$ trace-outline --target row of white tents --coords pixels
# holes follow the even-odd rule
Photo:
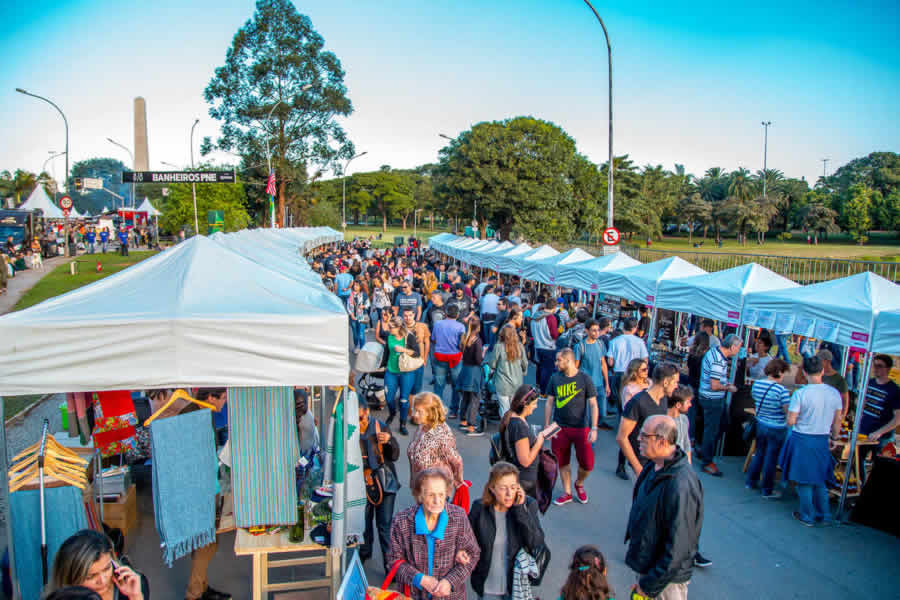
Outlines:
[[[430,248],[467,264],[551,285],[609,295],[652,306],[654,324],[658,308],[707,317],[736,326],[767,328],[776,332],[802,335],[865,351],[866,357],[862,372],[868,374],[873,352],[900,355],[900,286],[870,272],[804,286],[798,284],[754,263],[710,273],[677,257],[671,257],[644,264],[621,253],[595,257],[577,248],[561,253],[546,245],[534,248],[524,244],[491,241],[441,234],[428,240]],[[851,439],[851,456],[855,448],[862,412],[858,409]],[[840,501],[841,509],[846,498],[849,468],[848,464]],[[865,398],[868,380],[864,380],[859,396]],[[844,366],[850,353],[844,352]]]
[[[17,208],[30,211],[37,210],[41,210],[44,219],[57,219],[61,220],[65,218],[63,211],[54,203],[46,192],[43,185],[37,185],[24,203]],[[146,196],[140,206],[134,210],[141,212],[146,212],[150,218],[163,214],[153,206]],[[87,213],[83,214],[79,213],[73,206],[68,218],[73,219],[89,217],[92,216]],[[101,214],[108,212],[105,206]]]

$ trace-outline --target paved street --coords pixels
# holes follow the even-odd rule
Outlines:
[[[696,570],[689,590],[692,600],[734,600],[781,598],[823,600],[865,597],[888,598],[900,587],[900,571],[895,567],[900,543],[894,536],[852,524],[829,528],[806,529],[790,517],[797,500],[766,501],[743,487],[742,458],[732,457],[719,463],[725,475],[721,480],[700,474],[705,492],[705,519],[700,549],[715,562],[711,568]],[[557,598],[572,553],[580,544],[591,543],[602,549],[609,564],[609,576],[618,598],[624,598],[634,577],[624,564],[624,529],[631,501],[631,485],[614,477],[616,446],[612,432],[601,432],[595,447],[597,466],[585,485],[590,498],[589,505],[552,506],[541,520],[553,555],[549,570],[537,595],[541,598]],[[171,570],[162,563],[149,489],[143,489],[140,498],[141,519],[139,529],[127,539],[128,552],[137,567],[149,577],[155,598],[179,598],[185,587],[190,566],[190,559],[180,559]],[[213,587],[230,591],[236,599],[250,598],[251,559],[232,555],[234,534],[220,536],[220,548],[209,573]],[[470,438],[460,434],[456,438],[465,463],[465,477],[473,482],[472,497],[479,497],[487,477],[489,436]],[[55,399],[43,403],[20,427],[10,427],[11,451],[25,430],[38,427],[41,415],[54,413]],[[408,438],[398,435],[402,450],[397,466],[404,486],[397,500],[396,511],[413,504],[408,487],[408,463],[404,455]],[[380,585],[383,578],[379,550],[366,567],[370,584]],[[289,572],[273,572],[273,582],[279,577],[314,572],[295,567]],[[326,592],[304,593],[304,600],[326,599]],[[531,419],[537,423],[544,410],[541,405]]]

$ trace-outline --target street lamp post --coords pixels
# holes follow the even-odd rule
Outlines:
[[[196,184],[192,180],[192,193],[195,223],[195,235],[199,235],[199,225],[197,209],[196,190]],[[195,169],[193,151],[193,139],[194,131],[199,122],[199,118],[197,118],[193,124],[191,129],[190,142],[190,149],[191,167],[193,171]]]
[[[127,152],[132,160],[133,167],[131,168],[136,169],[136,164],[135,160],[134,155],[130,149],[123,145],[117,142],[110,138],[106,138],[110,143],[121,148]],[[136,208],[135,186],[134,179],[132,179],[132,184],[131,188],[132,194],[132,209]]]
[[[480,238],[480,229],[477,225],[477,198],[475,198],[473,205],[473,225],[476,229],[476,236]],[[448,136],[442,133],[438,133],[439,137],[441,137],[450,141],[455,141],[455,139]]]
[[[29,92],[21,88],[16,88],[16,92],[45,101],[56,109],[64,120],[65,130],[65,144],[66,166],[64,180],[65,192],[68,193],[69,159],[69,134],[67,118],[61,109],[53,102],[46,98]],[[69,257],[69,245],[68,241],[69,229],[68,217],[66,214],[65,221],[65,233],[66,237],[65,244],[65,256]]]
[[[346,201],[346,184],[347,170],[351,161],[368,153],[365,151],[352,157],[346,161],[343,172],[342,183],[342,229],[346,230],[346,209],[345,205]]]
[[[613,182],[614,178],[613,131],[613,100],[612,69],[611,46],[607,30],[602,19],[592,4],[589,0],[585,0],[585,2],[594,14],[603,29],[608,51],[608,121],[609,139],[608,158],[609,162],[608,175],[608,204],[607,227],[611,229],[614,225],[614,198],[613,193],[614,189]]]
[[[54,159],[67,153],[64,152],[56,153],[53,151],[49,151],[50,156],[44,161],[41,171],[43,173],[45,173],[47,164]],[[54,189],[54,203],[56,200],[56,195],[57,189],[55,184]],[[53,178],[55,183],[55,166],[53,169],[54,173]]]
[[[761,123],[764,128],[764,157],[763,180],[763,198],[766,199],[767,173],[767,138],[768,128],[772,125],[772,121],[762,121]]]

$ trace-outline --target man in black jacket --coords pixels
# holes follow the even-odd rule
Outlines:
[[[400,450],[397,440],[391,435],[389,427],[379,420],[370,417],[370,410],[365,400],[360,397],[359,408],[360,442],[364,464],[364,472],[367,494],[363,543],[360,547],[360,559],[364,562],[373,556],[374,551],[373,544],[374,540],[373,519],[377,528],[383,562],[387,560],[390,543],[390,530],[396,494],[400,487],[394,463],[399,458]],[[373,478],[378,478],[380,485],[376,488],[369,484],[374,483]],[[378,469],[383,470],[383,475],[379,475]],[[389,570],[385,563],[385,574]]]
[[[649,460],[636,481],[625,541],[629,543],[625,562],[637,575],[637,583],[633,588],[639,595],[660,600],[686,600],[703,519],[703,493],[701,485],[684,452],[677,447],[677,425],[673,419],[665,415],[655,415],[646,420],[639,435],[640,453]]]

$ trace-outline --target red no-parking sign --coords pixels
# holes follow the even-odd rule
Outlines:
[[[618,244],[620,240],[620,233],[615,227],[611,227],[604,230],[602,236],[604,244],[612,246]]]

